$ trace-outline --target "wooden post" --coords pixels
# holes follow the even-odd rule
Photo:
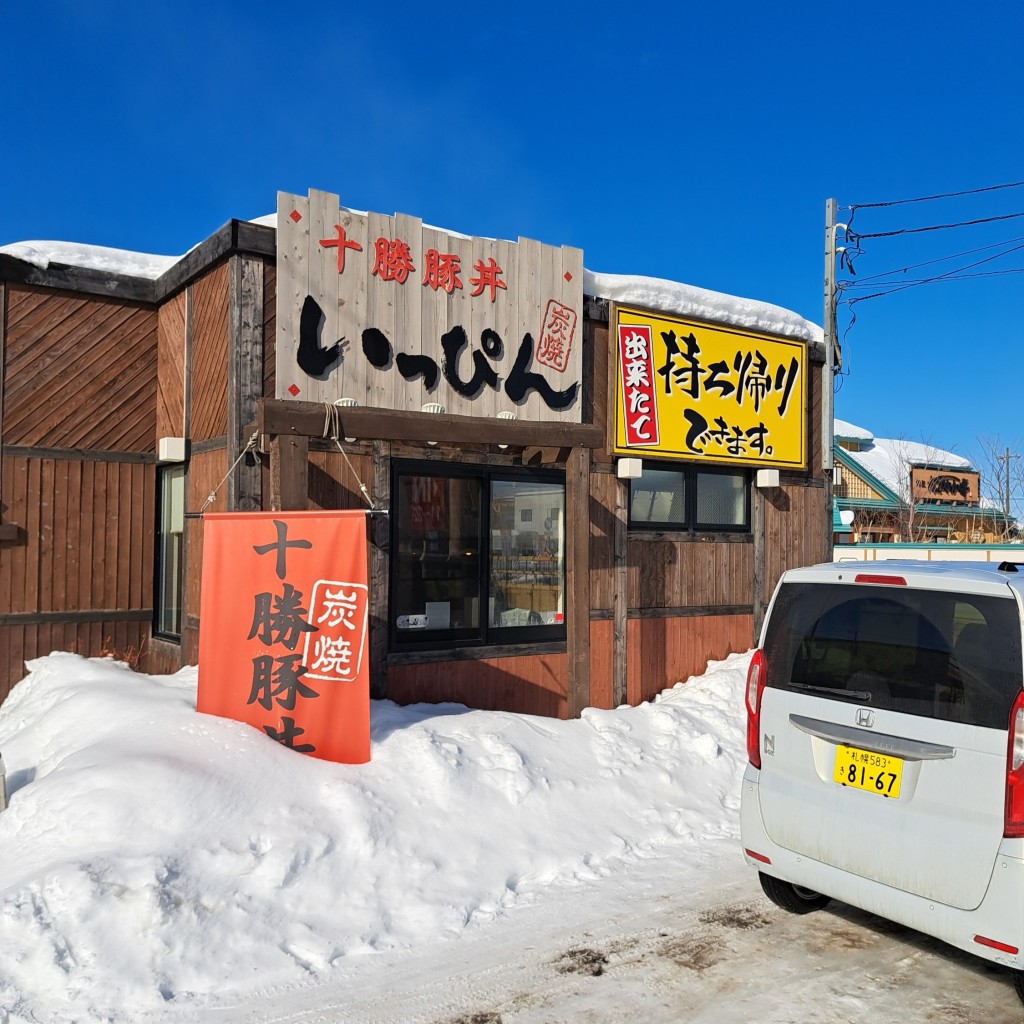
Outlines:
[[[229,467],[235,463],[248,440],[243,434],[245,426],[255,421],[258,401],[262,397],[263,385],[264,326],[263,317],[263,261],[236,255],[230,258],[228,278],[230,323],[229,328],[228,405],[227,458]],[[254,511],[262,508],[261,468],[254,459],[249,466],[244,460],[236,466],[227,481],[227,508],[232,511]]]
[[[765,596],[766,548],[765,541],[765,500],[763,491],[755,485],[752,489],[751,501],[752,505],[751,526],[753,541],[753,578],[752,582],[753,632],[753,645],[757,646],[767,607]]]
[[[590,706],[590,575],[589,569],[590,493],[590,449],[583,447],[574,447],[567,462],[566,483],[566,512],[567,552],[566,583],[568,674],[567,688],[568,718],[578,718],[584,708]]]
[[[271,470],[271,510],[278,511],[294,510],[299,511],[307,509],[308,484],[308,437],[300,435],[278,436],[272,437],[270,450]]]
[[[390,559],[390,516],[381,514],[369,515],[371,536],[370,559],[370,690],[372,699],[385,699],[387,692],[388,610]],[[390,509],[391,443],[376,440],[373,444],[373,468],[372,499],[377,509]]]
[[[627,571],[628,529],[628,504],[629,481],[616,479],[613,548],[613,654],[612,661],[613,683],[613,705],[617,707],[628,702],[628,575]]]

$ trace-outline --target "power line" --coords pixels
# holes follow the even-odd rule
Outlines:
[[[851,204],[848,208],[852,211],[859,209],[880,208],[971,195],[1024,186],[1024,181],[1019,181],[974,189],[893,201],[862,204]]]
[[[1005,245],[1011,245],[1018,242],[1024,242],[1024,236],[1019,236],[1004,241],[980,247],[916,264],[865,277],[859,279],[859,285],[850,284],[853,286],[857,286],[895,274],[903,273],[950,260],[972,255]]]
[[[914,228],[903,228],[888,232],[868,233],[864,234],[848,231],[848,236],[857,244],[866,239],[894,237],[909,234],[920,233],[997,222],[1024,217],[1024,211],[1009,214],[986,218]]]

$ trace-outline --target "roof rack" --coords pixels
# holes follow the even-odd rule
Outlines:
[[[1011,572],[1015,573],[1019,572],[1021,567],[1024,567],[1024,562],[1008,561],[1003,561],[997,567],[998,571]]]

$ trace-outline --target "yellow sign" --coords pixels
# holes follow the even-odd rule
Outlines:
[[[807,352],[805,343],[720,325],[709,324],[617,306],[613,322],[616,351],[614,452],[625,455],[692,459],[778,468],[805,468],[806,459]]]

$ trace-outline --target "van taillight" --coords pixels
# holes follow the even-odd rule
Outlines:
[[[763,650],[759,649],[754,652],[748,671],[746,690],[747,732],[747,751],[750,764],[757,769],[761,769],[761,758],[759,741],[760,723],[759,725],[761,701],[767,675],[767,664]]]
[[[1024,837],[1024,690],[1017,697],[1010,711],[1007,762],[1007,773],[1004,820],[1004,836],[1010,838]]]
[[[903,577],[897,576],[861,573],[855,576],[855,583],[862,583],[888,585],[906,586],[906,581]]]

